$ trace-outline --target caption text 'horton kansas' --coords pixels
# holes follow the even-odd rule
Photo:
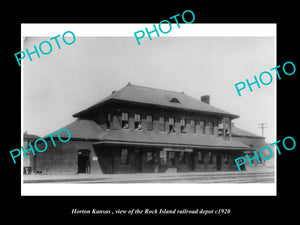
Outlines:
[[[240,117],[209,105],[209,96],[203,96],[200,101],[182,93],[133,85],[129,84],[88,108],[73,115],[77,120],[64,127],[71,132],[73,138],[67,143],[57,143],[57,147],[38,154],[34,157],[35,162],[33,170],[38,173],[69,173],[73,174],[80,173],[131,173],[148,172],[152,173],[200,171],[237,170],[234,159],[247,153],[253,153],[254,149],[236,140],[231,138],[231,120]]]

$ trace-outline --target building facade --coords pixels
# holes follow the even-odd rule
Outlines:
[[[33,173],[34,171],[35,165],[36,159],[35,161],[35,156],[28,154],[26,159],[24,156],[23,161],[23,174],[27,175]],[[37,138],[38,140],[39,136],[31,134],[28,134],[26,130],[23,135],[23,145],[24,149],[26,149],[30,148],[29,143],[34,142]]]
[[[221,110],[210,105],[209,96],[203,96],[200,101],[182,93],[129,84],[117,91],[113,91],[110,95],[92,106],[73,115],[77,120],[65,127],[71,132],[71,140],[66,143],[57,143],[56,147],[52,146],[49,139],[48,150],[37,154],[35,171],[42,173],[103,173],[107,174],[116,173],[152,173],[175,172],[206,171],[232,171],[237,170],[234,159],[247,153],[251,153],[254,149],[231,137],[231,121],[239,116]],[[54,135],[54,140],[58,137]]]
[[[272,147],[269,143],[266,143],[265,138],[265,137],[254,134],[236,127],[232,126],[231,130],[232,134],[232,138],[241,142],[251,147],[252,148],[254,148],[259,158],[259,161],[256,159],[251,160],[252,166],[261,166],[274,167],[274,156],[272,157],[270,152],[266,150],[261,152],[263,158],[260,155],[259,151],[262,147],[267,146],[271,149],[272,149],[272,155],[274,155],[273,145]],[[255,157],[254,152],[250,153],[249,154],[249,158],[251,158]],[[246,162],[246,166],[250,166],[248,160]],[[271,156],[271,159],[269,159],[268,158]],[[267,161],[263,159],[267,159]]]

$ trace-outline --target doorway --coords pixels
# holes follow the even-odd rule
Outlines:
[[[221,154],[217,154],[216,160],[218,161],[216,161],[217,171],[221,171],[222,169],[222,159]]]
[[[175,152],[173,151],[168,151],[167,158],[168,162],[168,166],[171,167],[176,167],[175,161],[176,163],[175,158]]]
[[[78,173],[90,173],[90,151],[88,150],[79,150],[78,153]]]

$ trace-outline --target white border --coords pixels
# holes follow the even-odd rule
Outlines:
[[[99,37],[132,37],[134,40],[134,33],[140,30],[145,30],[146,26],[148,28],[149,32],[153,30],[153,24],[147,23],[149,24],[21,24],[21,36],[25,37],[29,36],[36,37],[48,36],[53,37],[59,34],[61,35],[67,31],[72,31],[76,36],[87,37],[95,36]],[[230,36],[239,37],[276,37],[276,24],[180,24],[180,28],[178,28],[176,23],[172,24],[172,30],[167,34],[162,34],[160,31],[160,36],[185,37],[209,37],[213,36],[232,37]],[[157,24],[155,24],[158,30],[159,29]],[[157,34],[153,34],[154,37]]]
[[[40,195],[47,196],[51,195],[66,196],[89,195],[112,196],[138,196],[142,195],[151,196],[155,195],[162,196],[175,196],[179,195],[190,196],[192,195],[203,196],[211,195],[216,196],[277,196],[277,191],[276,187],[277,181],[277,173],[275,168],[275,183],[267,184],[256,183],[248,184],[139,184],[62,184],[49,183],[45,184],[23,184],[23,155],[22,153],[21,160],[21,195]],[[72,31],[76,37],[106,37],[132,37],[135,42],[134,33],[147,27],[150,31],[154,24],[21,24],[21,50],[23,50],[23,37],[43,37],[41,36],[53,37],[62,34],[67,31]],[[277,41],[276,36],[276,24],[181,24],[179,29],[176,24],[172,24],[172,32],[160,36],[185,37],[275,37],[275,51],[277,54],[276,45]],[[23,96],[22,94],[21,105],[21,142],[23,147],[23,134],[24,130],[23,123]],[[23,66],[21,66],[21,90],[23,94]],[[276,161],[277,155],[274,150],[275,156],[274,161],[277,169]],[[275,118],[275,138],[277,128]],[[277,92],[275,87],[275,97]],[[275,55],[275,66],[276,64],[276,57]]]

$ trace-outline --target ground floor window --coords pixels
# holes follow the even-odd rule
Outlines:
[[[224,158],[224,163],[227,165],[229,161],[228,160],[228,153],[225,153]]]
[[[213,161],[212,152],[208,152],[209,164],[213,164]]]
[[[153,152],[147,152],[147,157],[146,158],[147,164],[153,164]]]
[[[180,152],[179,159],[179,163],[182,164],[186,164],[186,154],[188,153],[184,152]]]
[[[128,164],[128,149],[122,149],[121,152],[121,163],[124,164]]]
[[[165,165],[166,165],[167,157],[167,152],[165,151],[160,151],[160,164]]]
[[[175,166],[175,152],[170,151],[169,153],[168,151],[168,161],[169,161],[171,166]]]
[[[204,153],[202,152],[198,152],[198,164],[203,164],[204,162]]]

